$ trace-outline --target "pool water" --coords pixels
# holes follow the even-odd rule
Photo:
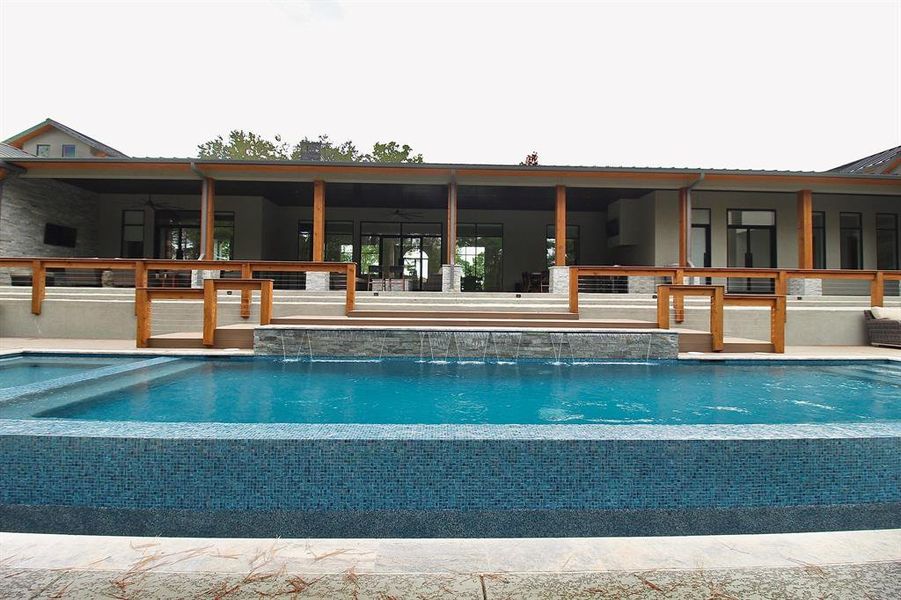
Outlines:
[[[0,359],[0,390],[14,388],[48,381],[67,376],[80,374],[90,370],[132,361],[130,358],[54,356],[33,356],[23,355]]]
[[[72,419],[167,422],[436,424],[695,424],[818,423],[889,421],[901,418],[901,364],[888,362],[832,363],[670,361],[635,363],[556,364],[536,361],[507,364],[455,362],[425,363],[411,360],[294,362],[260,359],[192,359],[195,365],[174,375],[153,377],[152,373],[125,387],[45,411],[35,416]]]

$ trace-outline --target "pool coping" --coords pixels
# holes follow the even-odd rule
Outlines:
[[[883,421],[864,423],[780,424],[705,424],[689,425],[617,424],[402,424],[328,423],[312,424],[290,423],[218,423],[119,421],[92,421],[73,419],[0,418],[0,436],[48,436],[106,438],[269,440],[433,440],[456,441],[530,440],[553,441],[613,441],[754,440],[850,439],[873,438],[901,438],[901,421]],[[132,371],[160,358],[164,362],[179,357],[218,359],[226,358],[274,360],[272,357],[255,357],[247,354],[159,353],[119,351],[85,351],[81,352],[20,350],[14,353],[0,355],[6,359],[12,354],[27,356],[70,354],[119,357],[130,355],[143,360],[108,369],[113,373]],[[791,358],[758,357],[760,358],[707,356],[682,357],[675,359],[723,362],[769,361],[774,362],[845,362],[841,357]],[[901,358],[855,357],[854,362],[901,362]],[[79,381],[93,378],[83,375],[69,377]],[[35,388],[54,387],[38,383]]]

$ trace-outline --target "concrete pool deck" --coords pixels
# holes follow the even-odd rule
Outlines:
[[[126,598],[254,598],[275,596],[311,598],[573,598],[592,597],[615,598],[901,598],[901,530],[785,534],[638,538],[457,539],[229,539],[101,537],[0,533],[0,597],[59,598],[107,597]]]

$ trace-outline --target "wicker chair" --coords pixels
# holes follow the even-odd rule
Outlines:
[[[876,318],[871,310],[864,311],[866,328],[870,344],[874,346],[884,346],[901,348],[901,319],[889,318]]]

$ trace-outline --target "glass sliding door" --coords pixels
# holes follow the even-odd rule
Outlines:
[[[501,291],[503,287],[503,226],[499,224],[459,224],[458,229],[455,259],[457,264],[461,266],[463,270],[462,291]]]
[[[440,273],[442,241],[442,225],[438,223],[383,223],[363,222],[361,226],[361,273],[380,277],[404,278],[410,280],[410,290],[441,290],[441,277]]]
[[[156,212],[155,218],[156,240],[156,257],[164,259],[197,260],[202,252],[201,244],[200,211],[160,211]],[[215,213],[213,250],[215,260],[230,260],[233,256],[234,232],[234,213]]]
[[[776,234],[775,211],[767,210],[728,210],[727,215],[727,266],[743,268],[774,268],[776,264]],[[771,279],[729,278],[727,285],[729,293],[773,293],[773,283]]]

